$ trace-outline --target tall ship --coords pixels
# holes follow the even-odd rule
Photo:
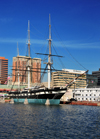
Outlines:
[[[68,86],[62,87],[52,87],[51,89],[50,85],[51,71],[51,66],[53,63],[51,62],[51,58],[52,56],[56,56],[57,55],[52,55],[51,52],[51,30],[50,15],[49,16],[49,40],[48,38],[49,46],[49,54],[45,54],[48,55],[48,62],[46,64],[48,75],[48,87],[39,86],[31,87],[30,86],[30,78],[31,66],[29,62],[29,60],[28,60],[26,66],[28,67],[26,67],[28,75],[28,87],[20,91],[21,90],[13,91],[12,90],[8,92],[8,95],[13,102],[18,103],[23,103],[27,102],[25,103],[41,104],[54,105],[58,105],[60,102],[61,97],[65,94]],[[31,59],[30,54],[30,35],[29,22],[28,24],[28,37],[29,35],[28,40],[28,59],[30,59]],[[18,75],[18,81],[19,79],[19,73]],[[41,54],[43,53],[39,53],[37,54]],[[20,69],[16,69],[17,71]]]

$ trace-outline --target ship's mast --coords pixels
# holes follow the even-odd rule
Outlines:
[[[51,60],[51,26],[50,13],[49,16],[49,49],[48,62],[48,88],[50,88],[51,74],[51,63],[52,65]]]
[[[30,58],[30,21],[28,19],[28,55]],[[28,89],[30,86],[30,69],[29,58],[28,60],[28,67],[27,65],[28,69]]]
[[[17,41],[17,56],[19,56],[19,52],[18,43]]]
[[[28,55],[30,58],[30,21],[28,19]]]
[[[17,51],[18,55],[17,53],[18,61],[18,92],[20,87],[19,76],[19,52],[18,45],[18,41],[17,43]]]

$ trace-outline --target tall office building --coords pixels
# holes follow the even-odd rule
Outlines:
[[[8,59],[5,59],[5,57],[0,57],[0,84],[4,84],[7,80],[8,74]]]
[[[16,56],[18,57],[13,57],[13,69],[12,74],[13,74],[12,78],[12,82],[14,82],[18,83],[18,79],[21,85],[22,84],[27,84],[28,82],[28,66],[30,66],[30,81],[31,85],[33,83],[40,83],[41,81],[41,59],[39,58],[33,58],[33,59],[27,56]]]

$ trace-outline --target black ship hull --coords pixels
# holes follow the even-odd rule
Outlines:
[[[24,103],[25,99],[29,100],[28,101],[28,103],[41,104],[45,104],[47,100],[48,99],[51,105],[56,104],[56,105],[60,103],[60,100],[61,98],[64,94],[66,89],[55,88],[53,89],[45,89],[31,90],[30,92],[26,91],[21,92],[15,91],[17,92],[9,92],[9,96],[11,100],[12,99],[15,101],[13,102],[20,103]]]

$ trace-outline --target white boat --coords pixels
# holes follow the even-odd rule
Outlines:
[[[100,101],[100,88],[77,88],[79,89],[73,89],[72,91],[74,96],[74,100],[75,99],[78,101]]]

